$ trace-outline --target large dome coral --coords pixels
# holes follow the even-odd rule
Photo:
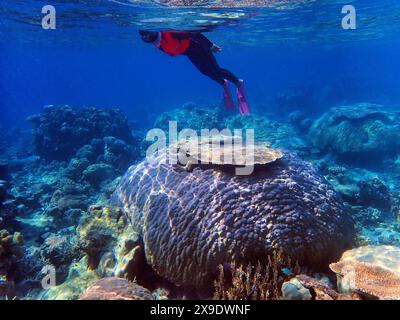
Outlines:
[[[130,168],[123,178],[112,199],[113,203],[123,207],[130,219],[134,228],[142,237],[147,261],[156,272],[176,285],[204,290],[210,287],[218,265],[233,260],[237,262],[251,262],[263,259],[274,250],[279,250],[297,260],[312,267],[323,265],[340,257],[341,253],[351,245],[354,236],[353,221],[344,208],[335,192],[310,164],[303,161],[294,155],[286,154],[281,158],[260,168],[248,176],[237,176],[231,171],[225,171],[223,165],[209,168],[196,167],[190,172],[178,165],[170,164],[165,154],[157,154]]]

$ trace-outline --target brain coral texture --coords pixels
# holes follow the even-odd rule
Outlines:
[[[188,173],[178,165],[172,165],[167,162],[165,155],[158,155],[129,168],[112,198],[113,203],[123,207],[135,230],[142,236],[147,261],[155,271],[176,285],[201,289],[210,286],[219,264],[232,261],[247,262],[263,259],[275,249],[279,249],[296,260],[311,265],[319,265],[335,260],[352,242],[354,230],[352,220],[343,207],[335,192],[311,165],[290,154],[286,154],[283,158],[249,176],[236,176],[219,168],[205,169],[197,168]]]

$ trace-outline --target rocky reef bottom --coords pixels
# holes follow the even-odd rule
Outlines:
[[[104,111],[94,108],[79,109],[66,106],[47,106],[42,113],[31,118],[33,132],[20,129],[0,131],[0,299],[171,299],[198,298],[197,293],[184,290],[163,278],[153,270],[147,262],[140,235],[135,232],[121,208],[111,206],[109,200],[129,166],[143,160],[147,144],[142,140],[146,132],[140,132],[118,111]],[[240,116],[223,114],[218,108],[206,107],[190,104],[158,116],[156,127],[167,129],[169,120],[177,121],[180,128],[199,130],[207,123],[218,129],[229,128],[254,128],[256,140],[297,155],[314,166],[325,178],[338,194],[354,220],[357,234],[354,247],[360,247],[344,252],[340,260],[317,270],[306,268],[275,253],[256,264],[234,264],[220,265],[213,286],[215,292],[199,298],[232,299],[400,299],[400,193],[400,150],[397,145],[400,132],[396,124],[398,113],[388,108],[364,103],[347,108],[333,108],[317,119],[310,119],[300,111],[292,112],[284,122],[277,117],[257,115]],[[351,139],[344,139],[346,132],[351,134]]]

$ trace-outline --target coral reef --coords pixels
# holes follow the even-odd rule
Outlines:
[[[101,139],[96,138],[91,140],[90,143],[83,146],[76,152],[75,159],[72,159],[70,163],[72,171],[76,170],[81,171],[85,169],[89,164],[104,163],[112,166],[118,170],[125,170],[138,156],[140,151],[138,145],[139,139],[136,135],[131,139],[135,139],[135,142],[131,144],[127,143],[123,140],[110,136],[106,136]]]
[[[9,176],[9,166],[7,162],[3,160],[0,160],[0,180],[7,180]]]
[[[310,290],[303,286],[301,282],[296,277],[294,278],[293,278],[288,281],[284,282],[281,288],[282,294],[282,298],[285,300],[311,300],[312,296]]]
[[[338,275],[338,287],[341,292],[350,292],[358,294],[365,298],[392,299],[400,300],[400,248],[389,246],[366,246],[346,251],[342,256],[339,262],[330,264],[330,268]]]
[[[91,270],[88,266],[88,259],[86,256],[78,260],[74,260],[69,266],[68,275],[63,283],[49,289],[40,291],[37,295],[34,296],[35,299],[46,300],[74,300],[78,299],[83,293],[86,289],[96,282],[99,278],[95,270]]]
[[[297,135],[294,129],[289,125],[272,120],[266,117],[257,115],[249,114],[251,115],[239,115],[231,116],[226,118],[224,127],[225,127],[233,131],[235,129],[254,129],[255,142],[266,143],[274,147],[279,147],[291,150],[301,149],[306,146],[305,142],[301,139],[296,137]]]
[[[0,298],[37,299],[79,299],[87,288],[100,281],[91,291],[97,298],[116,298],[119,292],[125,299],[141,285],[147,298],[168,299],[212,297],[213,282],[216,286],[215,299],[305,299],[328,300],[377,298],[386,299],[397,297],[398,266],[397,249],[386,245],[400,246],[400,157],[398,145],[398,113],[379,106],[364,104],[332,109],[312,124],[311,114],[304,109],[295,94],[281,99],[282,107],[292,112],[284,119],[272,114],[233,115],[224,113],[221,108],[205,107],[192,104],[161,114],[156,121],[156,126],[168,131],[168,121],[176,119],[179,128],[254,129],[257,141],[262,141],[264,150],[277,147],[266,161],[259,161],[256,154],[256,170],[249,176],[234,176],[232,170],[238,166],[238,161],[225,165],[215,160],[210,164],[170,165],[161,155],[138,163],[145,144],[140,145],[144,133],[132,130],[124,116],[116,110],[62,106],[47,106],[41,114],[32,117],[34,143],[30,131],[23,129],[8,129],[0,133]],[[351,245],[355,231],[357,245],[373,245],[345,253],[339,263],[331,265],[339,277],[339,290],[327,279],[337,275],[326,272],[328,263],[334,261]],[[42,268],[50,265],[56,269],[56,287],[44,290],[41,286]],[[310,267],[299,270],[283,262],[288,257]],[[357,274],[355,285],[345,285],[351,270]],[[314,164],[326,180],[310,165],[288,151],[293,151]],[[280,261],[273,260],[277,249],[283,255]],[[110,197],[121,209],[108,204]],[[348,212],[356,222],[354,232]],[[374,164],[366,167],[364,159]],[[124,177],[120,177],[133,164]]]
[[[115,189],[118,176],[139,157],[139,141],[136,135],[131,133],[131,129],[126,119],[119,111],[90,108],[75,109],[67,106],[61,107],[50,106],[45,108],[42,114],[31,117],[35,151],[40,157],[32,156],[32,149],[25,147],[28,138],[19,131],[9,131],[4,139],[17,142],[4,150],[0,157],[10,159],[7,163],[2,161],[0,167],[0,175],[13,183],[0,179],[0,220],[7,228],[11,234],[20,232],[24,234],[24,242],[19,251],[21,258],[15,264],[12,252],[16,252],[17,246],[11,247],[7,235],[7,259],[4,257],[4,264],[10,262],[18,266],[12,270],[12,279],[18,282],[16,288],[19,295],[27,294],[32,298],[78,298],[82,288],[86,288],[83,280],[94,281],[104,275],[114,275],[114,268],[117,275],[133,277],[132,269],[139,269],[132,261],[136,256],[144,255],[130,241],[134,233],[129,230],[124,237],[124,228],[112,229],[108,242],[98,243],[97,249],[105,254],[105,257],[88,256],[84,240],[93,240],[84,238],[83,231],[93,215],[93,210],[88,208],[94,203],[105,203]],[[41,276],[40,269],[47,264],[55,267],[58,289],[42,292],[40,285]],[[98,258],[101,268],[92,270],[92,262]],[[111,223],[119,224],[112,216]],[[98,230],[108,233],[103,227]]]
[[[109,278],[104,278],[97,281],[89,288],[85,292],[80,298],[80,300],[154,300],[154,299],[150,291],[140,286],[135,283],[130,282],[125,279],[114,277],[107,277]]]
[[[139,244],[137,235],[133,231],[127,221],[121,209],[94,205],[89,208],[88,214],[80,223],[77,230],[79,245],[80,249],[88,255],[88,264],[91,269],[95,269],[99,267],[99,273],[103,276],[109,276],[115,274],[122,276],[134,276],[128,274],[129,263],[134,257],[136,248]]]
[[[292,112],[288,115],[288,119],[290,124],[294,128],[301,134],[303,134],[307,133],[309,129],[312,124],[312,120],[305,115],[302,111],[298,110]]]
[[[398,221],[390,221],[381,222],[373,226],[367,225],[365,227],[361,225],[357,228],[359,229],[358,234],[359,243],[363,245],[391,245],[400,246],[400,230]]]
[[[137,237],[120,209],[93,204],[83,216],[76,229],[76,233],[62,233],[52,234],[47,236],[41,248],[41,254],[46,262],[54,266],[57,272],[57,280],[58,286],[50,289],[46,292],[41,294],[42,299],[78,299],[85,289],[101,278],[114,276],[127,278],[132,280],[137,277],[142,280],[140,262],[143,261],[141,248]]]
[[[44,241],[41,247],[40,252],[42,258],[46,263],[46,264],[54,266],[56,271],[56,281],[58,285],[64,282],[67,276],[69,271],[69,267],[73,260],[78,259],[83,255],[79,250],[77,239],[76,235],[71,234],[71,232],[60,232],[57,234],[52,234],[47,236]]]
[[[365,181],[360,181],[358,185],[360,190],[359,197],[358,201],[360,205],[367,207],[371,207],[383,210],[387,212],[391,211],[391,200],[390,191],[388,187],[382,180],[377,177],[372,178]]]
[[[6,199],[7,195],[7,182],[3,180],[0,180],[0,207],[5,199]]]
[[[336,287],[332,284],[330,278],[324,275],[317,274],[313,276],[309,276],[305,274],[301,274],[296,276],[289,281],[285,283],[287,287],[287,296],[283,298],[290,300],[362,300],[363,298],[356,293],[350,292],[338,292]],[[282,291],[284,288],[282,286]]]
[[[0,301],[4,299],[7,300],[14,297],[14,282],[12,281],[8,281],[5,276],[0,276]]]
[[[338,258],[342,251],[352,244],[354,235],[353,222],[343,206],[339,197],[311,165],[290,154],[285,154],[282,159],[249,176],[236,176],[228,172],[224,172],[223,167],[203,170],[199,167],[189,173],[179,166],[170,165],[164,153],[149,158],[128,170],[113,196],[112,203],[123,208],[144,242],[146,258],[151,267],[162,276],[176,285],[194,287],[200,291],[208,287],[216,273],[217,265],[233,261],[240,263],[245,259],[249,262],[261,259],[275,250],[281,250],[295,260],[315,267]]]
[[[154,128],[158,128],[163,130],[168,133],[169,129],[169,121],[177,121],[177,130],[180,131],[183,129],[188,128],[195,130],[199,132],[202,129],[220,129],[222,122],[222,114],[220,108],[207,108],[196,105],[192,103],[187,103],[180,108],[165,112],[161,114],[157,118],[154,124]]]
[[[0,276],[5,276],[6,278],[13,277],[13,272],[16,268],[16,265],[23,255],[23,251],[21,247],[23,243],[23,238],[21,234],[17,232],[10,234],[7,230],[3,229],[4,230],[0,230]]]
[[[47,160],[67,160],[72,158],[78,149],[87,144],[93,139],[111,136],[117,139],[121,139],[127,143],[132,143],[133,139],[130,127],[127,120],[118,110],[110,109],[83,108],[79,109],[68,106],[54,106],[50,105],[43,108],[43,113],[29,117],[28,120],[33,124],[33,137],[35,149],[38,155]]]
[[[0,160],[0,209],[3,202],[6,199],[7,195],[8,183],[9,177],[9,167],[7,162],[5,161]]]
[[[382,106],[363,103],[350,106],[346,106],[333,108],[328,112],[322,115],[312,126],[309,133],[310,138],[314,145],[323,151],[329,152],[339,157],[339,159],[358,165],[369,164],[379,165],[385,159],[397,156],[400,149],[400,128],[398,124],[400,120],[400,114],[397,112],[385,110]]]
[[[99,186],[102,182],[107,181],[109,181],[115,178],[116,176],[114,168],[110,165],[102,163],[98,163],[100,164],[94,164],[89,166],[83,171],[82,176],[84,180],[88,182],[93,186]]]
[[[356,169],[349,167],[334,165],[327,165],[324,167],[320,165],[321,171],[324,174],[328,180],[347,202],[354,206],[362,206],[366,208],[370,207],[381,210],[386,212],[390,212],[392,208],[392,200],[391,191],[387,183],[382,178],[370,171]]]
[[[301,274],[291,279],[289,283],[294,285],[294,287],[289,287],[289,295],[294,290],[294,295],[292,294],[288,296],[289,300],[300,300],[311,300],[309,299],[318,300],[341,300],[350,299],[352,298],[346,295],[342,295],[334,290],[332,285],[327,277],[321,278],[316,278]],[[282,286],[282,291],[284,289]]]
[[[285,258],[282,252],[277,251],[267,257],[264,262],[259,261],[257,264],[250,264],[237,266],[235,262],[232,262],[228,265],[218,265],[219,273],[217,278],[214,282],[214,300],[276,300],[281,298],[280,288],[288,276],[281,270],[293,268],[294,272],[300,272],[300,268],[297,264],[293,264],[290,259]]]
[[[398,188],[398,180],[391,170],[380,172],[373,171],[363,168],[357,168],[347,164],[338,165],[334,160],[326,157],[316,162],[321,171],[334,188],[342,197],[350,209],[357,226],[358,232],[358,239],[361,244],[385,244],[400,245],[399,223],[395,219],[399,211],[398,207],[399,195],[395,192]]]
[[[292,115],[293,124],[288,124],[276,121],[269,117],[254,114],[248,115],[224,115],[220,108],[207,108],[191,104],[186,104],[181,108],[162,113],[155,121],[154,127],[162,129],[168,134],[169,130],[169,121],[177,121],[177,131],[187,128],[195,130],[199,135],[201,129],[214,129],[221,130],[228,129],[232,131],[235,129],[254,129],[255,137],[256,142],[266,143],[274,147],[279,147],[301,153],[309,153],[309,147],[306,141],[300,137],[296,130],[305,131],[311,124],[309,118],[304,118],[302,114]],[[147,142],[142,145],[143,150],[148,144]]]
[[[346,164],[338,165],[333,159],[325,159],[317,161],[318,167],[349,207],[352,215],[356,223],[357,231],[357,237],[359,245],[391,245],[400,246],[400,226],[398,218],[399,208],[399,193],[395,191],[399,188],[398,179],[393,171],[388,170],[382,171],[372,171],[369,169],[359,168]]]

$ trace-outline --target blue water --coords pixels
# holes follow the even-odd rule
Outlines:
[[[263,134],[273,127],[283,136],[274,146],[293,152],[316,167],[348,205],[357,224],[358,244],[391,245],[400,246],[400,154],[399,150],[400,128],[398,113],[400,109],[400,2],[396,0],[349,0],[257,1],[258,5],[251,5],[251,1],[222,1],[205,1],[189,6],[176,1],[168,2],[125,0],[118,1],[96,0],[55,1],[29,0],[2,0],[0,10],[0,230],[7,229],[11,234],[21,232],[25,240],[21,247],[23,259],[15,261],[7,254],[10,264],[3,264],[0,250],[0,300],[9,294],[18,298],[75,299],[93,282],[88,281],[80,290],[71,289],[75,275],[86,277],[87,265],[81,259],[88,252],[76,254],[73,239],[82,237],[82,228],[93,212],[86,208],[94,203],[106,203],[128,166],[143,160],[143,136],[162,116],[181,115],[190,123],[203,123],[210,112],[217,112],[221,126],[228,120],[244,125],[256,123]],[[139,30],[182,30],[201,31],[213,42],[222,47],[222,52],[216,54],[219,64],[244,80],[249,104],[253,117],[236,118],[231,114],[223,113],[222,90],[220,86],[199,72],[185,56],[171,57],[140,39]],[[68,117],[75,112],[68,108],[43,108],[48,105],[71,106],[75,111],[83,107],[118,108],[132,127],[128,127],[117,117],[101,123],[106,134],[81,144],[71,138],[72,150],[64,158],[59,149],[71,147],[67,138],[91,125],[84,120],[100,118],[99,111],[88,111],[87,119],[79,119],[85,124],[71,129]],[[38,285],[36,270],[47,260],[57,264],[58,275],[67,288],[47,292]],[[355,115],[350,112],[327,125],[328,139],[317,123],[322,114],[337,116],[332,108],[338,106],[354,106],[358,113],[347,132],[339,131],[334,124]],[[57,30],[45,30],[41,28],[42,6],[53,4],[57,12]],[[357,9],[357,30],[342,30],[342,6],[352,4]],[[373,104],[382,105],[377,117],[362,114]],[[294,111],[300,111],[303,122],[297,124]],[[357,148],[360,144],[365,149],[341,151],[341,147]],[[7,163],[9,172],[2,177],[3,163]],[[6,284],[15,280],[16,287],[9,290]],[[140,136],[129,141],[131,130]],[[182,107],[189,102],[194,103],[192,109]],[[39,118],[45,125],[34,127]],[[25,120],[32,115],[40,115],[30,121]],[[324,147],[325,137],[332,144]],[[149,284],[139,277],[139,284]],[[277,139],[274,131],[269,139]],[[115,133],[120,125],[123,131]],[[109,132],[117,136],[110,139]],[[81,134],[77,140],[87,138]],[[76,272],[74,263],[80,266]]]
[[[153,23],[140,23],[147,11],[156,17],[168,17],[181,16],[179,9],[166,11],[158,8],[142,10],[139,5],[89,1],[75,4],[55,3],[59,16],[57,30],[41,30],[40,25],[40,10],[44,2],[34,1],[15,6],[12,1],[4,1],[0,32],[0,60],[1,68],[0,89],[2,120],[6,123],[20,123],[25,116],[38,111],[46,104],[89,105],[120,108],[133,117],[150,117],[155,110],[166,110],[188,101],[207,103],[217,103],[221,95],[219,87],[197,71],[185,57],[172,58],[141,42],[137,32],[137,25],[152,28],[170,28],[171,24]],[[210,39],[224,48],[218,56],[219,63],[246,80],[249,99],[257,112],[273,107],[271,101],[277,93],[287,91],[294,87],[310,86],[320,97],[327,87],[340,83],[339,87],[321,102],[320,109],[327,104],[356,101],[386,102],[398,105],[400,90],[397,75],[400,68],[399,55],[399,6],[397,2],[351,1],[358,10],[358,30],[341,30],[341,7],[350,1],[317,1],[300,9],[287,10],[265,9],[240,9],[244,17],[228,23],[218,21],[215,31],[207,33]],[[179,24],[175,29],[196,29],[196,21],[187,21]],[[105,17],[104,12],[119,12],[110,17]],[[98,11],[85,15],[85,8]],[[201,13],[203,9],[190,9]],[[222,9],[214,10],[220,14]]]

